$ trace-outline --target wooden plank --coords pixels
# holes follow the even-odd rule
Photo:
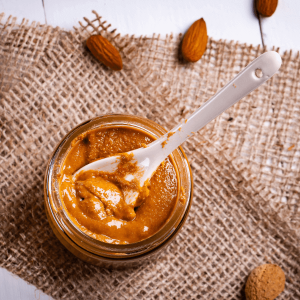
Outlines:
[[[280,47],[281,51],[293,49],[295,51],[300,51],[300,39],[299,35],[300,19],[300,1],[290,0],[279,0],[278,6],[275,12],[271,17],[267,18],[261,17],[261,22],[264,40],[265,45],[269,48],[273,46]]]
[[[31,300],[35,299],[44,300],[51,300],[52,298],[41,291],[37,290],[35,286],[29,284],[17,276],[12,274],[4,268],[0,268],[0,280],[1,284],[0,295],[0,299],[11,300],[21,299],[24,300]]]
[[[10,15],[17,17],[19,22],[24,18],[28,19],[30,21],[36,21],[42,23],[40,24],[45,24],[45,17],[44,10],[42,2],[42,0],[29,0],[25,1],[21,0],[0,0],[0,12],[4,12],[6,17]]]
[[[74,26],[78,26],[78,22],[85,16],[89,18],[93,18],[92,10],[96,10],[107,22],[111,23],[113,28],[117,28],[119,33],[126,34],[145,35],[150,36],[154,33],[167,34],[185,32],[190,25],[196,20],[202,17],[206,20],[209,35],[216,39],[221,39],[234,40],[256,45],[261,43],[261,39],[259,25],[258,21],[254,13],[253,0],[230,0],[232,1],[206,0],[154,0],[148,1],[132,0],[128,1],[120,0],[108,1],[84,0],[44,0],[46,13],[48,24],[55,26],[59,26],[68,30]]]

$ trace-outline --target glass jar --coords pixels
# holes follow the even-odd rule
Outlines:
[[[118,245],[102,242],[91,237],[81,231],[70,219],[63,207],[59,192],[58,174],[66,156],[71,147],[71,143],[76,137],[85,132],[99,127],[104,128],[114,126],[122,126],[140,129],[157,138],[161,136],[167,132],[164,128],[152,121],[144,118],[130,115],[112,114],[114,115],[105,115],[86,121],[70,131],[62,140],[54,151],[48,163],[45,175],[44,188],[45,204],[47,216],[50,224],[54,232],[63,245],[76,256],[83,260],[91,263],[108,267],[111,266],[119,266],[133,264],[140,262],[158,252],[162,249],[176,236],[186,220],[191,204],[192,193],[193,187],[191,170],[187,158],[180,146],[171,154],[177,170],[179,179],[179,184],[184,190],[186,200],[183,202],[178,200],[172,214],[162,228],[152,236],[144,240],[134,243],[123,245]]]

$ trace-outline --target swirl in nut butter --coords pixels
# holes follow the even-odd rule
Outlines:
[[[136,171],[137,166],[132,157],[123,153],[144,147],[155,139],[147,133],[132,127],[102,127],[85,132],[74,140],[61,168],[59,183],[60,196],[64,207],[70,219],[81,231],[94,238],[104,242],[116,244],[125,244],[138,242],[152,236],[165,224],[172,214],[179,197],[178,175],[172,158],[168,157],[159,167],[149,181],[141,188],[137,181],[129,181],[125,180],[126,175]],[[91,171],[81,172],[73,182],[73,174],[82,167],[96,160],[117,154],[121,154],[117,170],[113,173],[108,173],[97,171]],[[129,191],[137,191],[140,196],[132,203],[127,203],[125,195]]]

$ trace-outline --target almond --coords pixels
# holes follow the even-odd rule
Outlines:
[[[195,62],[199,60],[202,56],[206,49],[207,41],[208,40],[206,24],[203,18],[201,18],[193,23],[186,33],[183,39],[181,48],[183,57],[186,61],[191,62]]]
[[[122,69],[123,65],[122,64],[122,59],[119,52],[118,51],[108,40],[100,35],[93,35],[88,38],[86,44],[88,48],[96,59],[97,59],[105,65],[113,70],[117,71]]]
[[[256,0],[256,8],[259,13],[264,16],[269,17],[274,13],[276,9],[278,4],[278,0]]]

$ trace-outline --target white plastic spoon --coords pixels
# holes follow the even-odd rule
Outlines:
[[[199,130],[231,106],[257,88],[270,78],[277,72],[281,65],[281,57],[277,52],[269,51],[260,56],[252,62],[232,80],[199,108],[183,123],[176,126],[170,131],[144,148],[140,148],[127,153],[129,154],[133,153],[133,158],[137,163],[139,171],[139,176],[136,174],[127,175],[126,179],[129,181],[136,177],[139,180],[141,188],[145,181],[151,177],[164,159],[186,140],[191,134]],[[119,156],[113,156],[93,162],[85,166],[76,172],[73,178],[75,179],[79,172],[91,170],[95,170],[107,172],[112,172],[117,169]],[[132,201],[139,194],[135,193],[130,196],[131,199],[126,199],[127,204]],[[163,148],[162,142],[166,142]],[[173,135],[168,137],[169,132]],[[141,177],[141,170],[144,171]]]

